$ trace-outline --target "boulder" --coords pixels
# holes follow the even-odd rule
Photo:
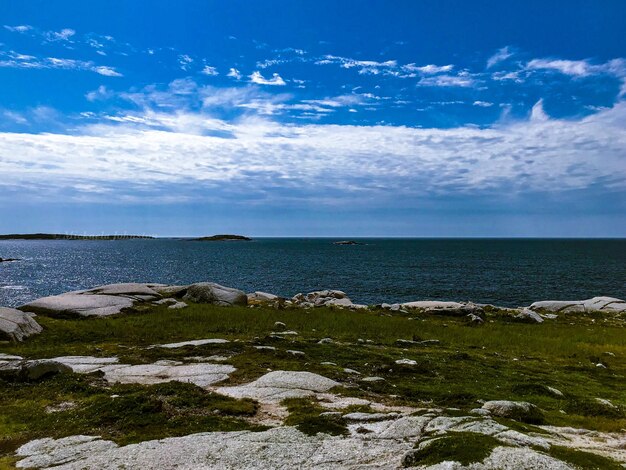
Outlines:
[[[151,286],[157,293],[164,297],[181,297],[185,295],[189,286],[187,285],[173,285],[169,286]]]
[[[113,295],[86,294],[76,293],[68,293],[55,296],[44,297],[19,307],[22,311],[33,312],[39,314],[62,317],[75,317],[106,316],[121,313],[123,310],[132,308],[135,302],[132,298]]]
[[[105,295],[122,296],[137,297],[142,300],[148,300],[151,298],[160,298],[161,296],[158,292],[150,287],[146,284],[136,283],[120,283],[116,284],[104,285],[81,292],[84,294],[92,294]]]
[[[626,301],[620,299],[608,297],[595,297],[590,299],[582,301],[586,311],[610,311],[619,313],[626,312]]]
[[[626,301],[620,299],[609,297],[595,297],[587,300],[571,301],[555,301],[551,300],[534,302],[529,308],[536,311],[540,310],[548,312],[559,313],[591,312],[598,311],[610,312],[617,313],[626,312]]]
[[[72,369],[59,361],[47,359],[39,360],[28,360],[8,361],[0,364],[0,379],[12,381],[22,381],[37,380],[47,376],[54,375],[63,372],[71,372]]]
[[[536,323],[542,323],[544,320],[539,314],[528,308],[524,308],[518,313],[513,316],[518,319]]]
[[[259,291],[255,291],[255,292],[247,294],[248,302],[249,304],[258,303],[270,303],[278,301],[282,298],[273,294],[263,292]]]
[[[244,385],[229,387],[221,387],[215,391],[219,393],[236,398],[251,398],[266,403],[276,403],[288,398],[299,398],[313,396],[317,393],[326,392],[340,383],[317,374],[309,372],[291,371],[274,371],[266,374],[255,381]]]
[[[232,288],[222,286],[218,284],[209,282],[203,282],[190,285],[182,300],[198,303],[205,303],[223,306],[229,306],[238,305],[245,306],[248,302],[247,296],[243,291]]]
[[[541,424],[543,421],[543,414],[537,406],[527,402],[519,402],[513,401],[502,400],[498,401],[489,401],[483,404],[482,409],[489,411],[494,416],[512,419],[526,423],[537,424]]]
[[[400,307],[409,310],[416,310],[424,313],[428,313],[450,315],[467,315],[472,313],[475,314],[482,311],[480,307],[474,304],[468,303],[451,302],[443,301],[414,301],[400,304]]]
[[[33,314],[27,313],[16,309],[0,307],[0,339],[6,339],[17,342],[22,341],[26,338],[34,334],[38,334],[42,331],[42,327],[35,321]]]

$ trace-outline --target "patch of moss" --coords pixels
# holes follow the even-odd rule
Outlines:
[[[613,407],[590,399],[580,398],[574,398],[567,401],[565,408],[566,411],[575,413],[579,415],[595,417],[616,418],[625,418],[626,415],[621,407]]]
[[[173,382],[149,386],[130,384],[108,386],[95,375],[60,374],[49,379],[30,383],[12,383],[0,382],[0,401],[2,405],[2,413],[0,417],[0,455],[12,452],[20,445],[32,439],[43,437],[63,437],[76,434],[99,435],[122,444],[208,431],[257,430],[264,428],[247,423],[244,419],[256,413],[257,405],[251,400],[237,400],[212,393],[192,384]],[[71,407],[58,411],[50,412],[50,407],[57,407],[62,403],[71,403]]]
[[[419,448],[405,455],[403,462],[403,467],[411,467],[421,465],[434,465],[446,461],[455,461],[465,465],[481,461],[490,455],[494,448],[502,445],[499,441],[490,436],[474,433],[459,432],[457,433],[450,433],[443,437],[439,438],[435,438],[429,443],[425,443]]]
[[[559,446],[552,446],[548,453],[553,457],[570,464],[581,470],[623,470],[624,467],[619,463],[611,459],[592,453],[580,451],[565,447]]]
[[[341,416],[329,415],[321,415],[321,413],[329,411],[316,404],[312,399],[301,398],[285,399],[282,403],[287,408],[289,415],[285,421],[285,425],[294,426],[303,433],[309,435],[315,435],[319,433],[323,433],[331,435],[346,435],[348,431],[346,424]]]

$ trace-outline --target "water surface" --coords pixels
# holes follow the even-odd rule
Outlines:
[[[355,302],[370,303],[410,301],[419,299],[464,300],[513,306],[544,299],[581,299],[599,295],[626,298],[626,240],[452,239],[360,239],[365,245],[349,246],[334,245],[331,239],[290,239],[266,238],[248,242],[196,242],[172,239],[97,241],[57,240],[43,241],[0,241],[0,258],[23,258],[20,262],[0,263],[0,306],[15,306],[42,296],[117,282],[154,282],[182,284],[200,281],[212,281],[249,291],[260,290],[285,296],[325,288],[343,289]]]

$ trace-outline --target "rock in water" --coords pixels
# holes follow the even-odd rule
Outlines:
[[[34,320],[34,314],[24,312],[15,309],[0,307],[0,340],[5,338],[12,341],[22,341],[26,338],[34,334],[38,334],[42,331],[42,327]]]
[[[240,290],[219,285],[219,284],[208,282],[203,282],[190,285],[182,300],[198,303],[205,303],[226,306],[239,305],[243,306],[247,305],[248,299],[246,293]]]

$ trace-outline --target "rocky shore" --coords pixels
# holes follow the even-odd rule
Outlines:
[[[559,331],[599,330],[617,336],[626,322],[626,301],[605,296],[576,301],[539,301],[515,309],[467,302],[421,300],[373,305],[355,303],[340,290],[320,290],[287,298],[260,291],[249,293],[207,281],[188,285],[148,283],[112,284],[38,299],[14,309],[0,307],[0,396],[5,398],[7,419],[23,419],[23,403],[41,411],[33,417],[43,423],[55,416],[55,424],[6,429],[5,458],[20,468],[88,469],[129,468],[156,469],[183,468],[329,468],[528,469],[622,468],[626,461],[626,421],[622,366],[626,351],[604,335],[605,353],[594,352],[584,367],[579,357],[567,363],[578,346],[572,344],[567,351],[552,350],[550,363],[528,336],[551,338]],[[502,340],[493,336],[507,333],[513,335]],[[93,411],[94,399],[104,404]],[[34,386],[41,392],[26,396]],[[186,402],[184,396],[202,394]]]

